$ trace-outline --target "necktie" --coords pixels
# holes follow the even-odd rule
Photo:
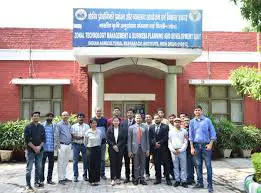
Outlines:
[[[159,125],[156,125],[156,134],[160,133],[159,132]]]
[[[128,126],[131,126],[132,122],[132,120],[129,120]]]
[[[141,144],[141,130],[139,126],[138,131],[138,137],[137,135],[138,139],[138,144]]]

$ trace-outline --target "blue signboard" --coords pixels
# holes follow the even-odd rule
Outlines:
[[[202,10],[157,10],[147,9],[107,9],[77,8],[73,10],[74,17],[73,24],[73,47],[132,47],[167,48],[202,48]]]

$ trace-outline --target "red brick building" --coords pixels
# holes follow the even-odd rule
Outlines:
[[[88,116],[92,115],[92,106],[95,102],[94,91],[98,91],[96,95],[102,95],[105,116],[110,116],[112,108],[116,106],[120,107],[124,115],[128,107],[133,107],[142,113],[146,112],[153,113],[159,107],[166,108],[167,114],[185,112],[192,114],[195,104],[201,104],[205,110],[219,117],[226,117],[236,123],[254,124],[261,128],[261,103],[246,97],[238,96],[230,85],[228,78],[230,71],[241,66],[256,66],[260,56],[256,51],[257,46],[256,33],[234,32],[203,32],[203,53],[192,62],[180,65],[179,58],[155,57],[118,57],[111,55],[93,57],[91,63],[79,54],[75,54],[72,44],[72,31],[68,29],[33,29],[11,28],[0,28],[0,121],[28,118],[32,110],[40,110],[44,114],[49,111],[59,114],[64,110],[74,113],[80,111],[85,112]],[[95,89],[94,81],[96,81],[94,74],[98,68],[103,70],[102,77],[96,76],[105,86],[100,90]],[[172,75],[167,78],[166,73],[171,71]],[[168,87],[170,81],[174,80],[174,84]],[[182,56],[182,61],[186,61],[186,56]],[[174,91],[169,95],[170,90],[165,88],[170,88]],[[167,102],[173,100],[173,106]]]

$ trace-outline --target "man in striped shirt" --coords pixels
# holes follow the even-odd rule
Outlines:
[[[45,136],[46,140],[43,147],[44,149],[43,157],[42,162],[42,169],[40,177],[40,181],[43,182],[44,182],[45,178],[44,176],[45,164],[47,157],[48,159],[48,168],[47,183],[52,185],[56,184],[52,181],[52,176],[54,164],[54,136],[55,124],[51,121],[53,121],[54,115],[51,111],[50,113],[47,113],[46,117],[46,121],[41,124],[44,126],[45,132]]]
[[[78,123],[74,124],[72,127],[71,132],[72,136],[73,156],[73,166],[74,178],[74,182],[78,182],[78,174],[79,176],[78,167],[78,163],[80,155],[81,152],[83,163],[83,179],[86,181],[88,181],[87,174],[88,163],[87,162],[87,157],[86,148],[84,144],[84,138],[86,131],[90,128],[88,124],[84,123],[84,119],[85,117],[84,113],[78,113],[77,116],[78,119]]]

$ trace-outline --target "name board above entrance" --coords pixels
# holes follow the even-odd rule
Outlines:
[[[181,10],[137,9],[103,9],[81,8],[75,8],[73,11],[74,16],[73,31],[73,47],[126,47],[161,48],[202,48],[202,10]]]

